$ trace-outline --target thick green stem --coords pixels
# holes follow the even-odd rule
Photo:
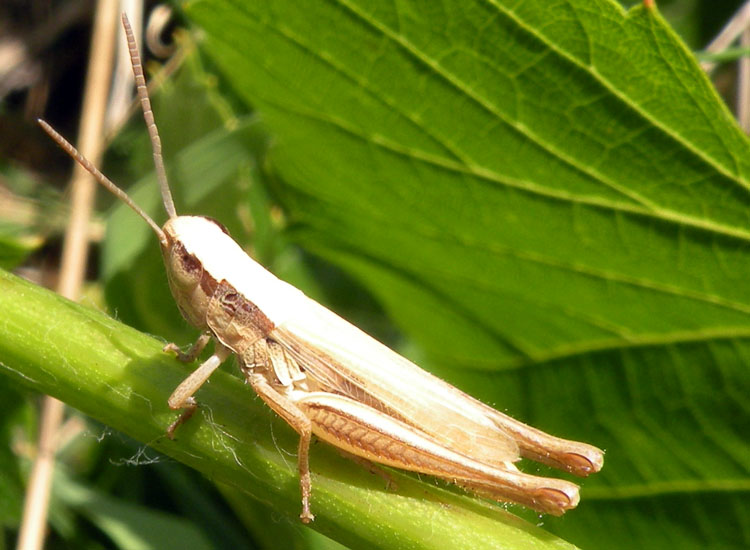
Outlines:
[[[198,415],[180,429],[174,442],[163,435],[176,413],[168,408],[165,400],[190,369],[161,351],[164,343],[115,321],[105,315],[73,303],[0,270],[0,372],[40,392],[47,393],[215,479],[244,490],[295,521],[301,507],[295,460],[296,435],[281,424],[271,427],[272,415],[238,378],[218,371],[196,396],[201,404]],[[466,549],[493,548],[571,548],[570,545],[498,508],[397,474],[398,490],[386,490],[383,481],[324,445],[315,445],[312,453],[313,491],[312,505],[317,518],[313,527],[353,548],[442,548],[454,546]]]

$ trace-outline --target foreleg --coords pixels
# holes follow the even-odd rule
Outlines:
[[[199,356],[210,340],[211,336],[210,332],[203,332],[187,352],[182,352],[180,348],[174,343],[170,343],[164,346],[163,351],[166,352],[175,354],[178,360],[182,362],[192,362]]]
[[[177,428],[190,418],[194,413],[198,406],[193,395],[232,352],[227,348],[217,342],[215,352],[184,380],[174,391],[168,399],[168,405],[172,410],[183,409],[183,411],[180,415],[169,427],[167,431],[167,436],[172,439]]]

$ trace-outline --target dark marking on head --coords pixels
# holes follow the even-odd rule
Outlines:
[[[200,271],[203,271],[203,267],[200,261],[192,254],[188,253],[182,242],[176,241],[173,246],[174,248],[174,254],[179,258],[182,269],[188,274],[194,274]]]
[[[212,296],[215,292],[218,284],[214,277],[207,271],[204,272],[201,278],[200,285],[201,289],[208,297]]]

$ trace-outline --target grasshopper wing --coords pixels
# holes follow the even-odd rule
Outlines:
[[[291,315],[269,335],[287,350],[310,378],[317,383],[319,390],[345,395],[409,424],[439,444],[492,467],[502,467],[524,456],[582,476],[598,471],[603,465],[603,452],[588,444],[557,438],[508,417],[425,371],[324,307],[300,293]]]
[[[295,313],[269,335],[289,352],[318,390],[347,396],[404,422],[425,434],[437,443],[488,465],[496,467],[519,459],[519,448],[509,432],[497,425],[487,413],[487,409],[496,412],[447,383],[425,371],[316,302],[305,297],[303,302],[295,305]]]

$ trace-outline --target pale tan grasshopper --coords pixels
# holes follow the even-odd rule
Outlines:
[[[169,407],[184,411],[168,429],[168,436],[198,407],[193,395],[221,363],[234,352],[244,375],[256,393],[300,435],[298,461],[302,499],[301,519],[306,523],[314,519],[310,509],[311,484],[308,457],[312,434],[349,453],[380,464],[440,477],[496,501],[512,501],[545,513],[560,515],[579,504],[578,486],[563,480],[538,477],[522,473],[512,464],[524,456],[583,477],[600,470],[603,463],[603,451],[587,444],[556,438],[519,422],[487,406],[413,364],[275,276],[251,259],[217,222],[204,217],[177,216],[166,177],[159,138],[150,105],[137,48],[127,18],[122,15],[140,99],[153,146],[153,153],[164,204],[169,218],[162,228],[45,122],[39,122],[49,135],[107,189],[124,201],[152,227],[160,243],[170,287],[182,315],[203,333],[187,355],[171,344],[164,349],[178,352],[179,359],[193,361],[212,338],[215,342],[215,352],[178,386],[168,400]]]

